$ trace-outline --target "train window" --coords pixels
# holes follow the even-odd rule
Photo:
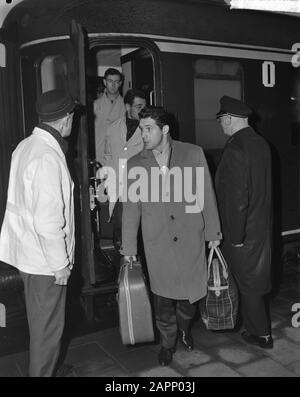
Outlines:
[[[48,56],[43,59],[40,65],[41,90],[42,93],[55,89],[65,89],[67,82],[67,64],[65,58],[61,55],[56,55],[52,56]]]
[[[219,99],[224,95],[228,95],[240,99],[242,98],[242,69],[240,63],[231,61],[206,59],[197,59],[194,65],[194,93],[195,115],[195,127],[196,143],[207,149],[223,148],[227,138],[222,132],[219,123],[217,123],[215,116],[219,109]]]

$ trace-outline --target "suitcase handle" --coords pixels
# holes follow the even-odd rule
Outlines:
[[[119,270],[118,285],[120,282],[120,277],[123,270],[128,266],[131,271],[133,267],[134,266],[141,266],[141,265],[139,261],[140,260],[134,261],[131,257],[129,262],[124,260],[124,258],[122,258],[121,261],[120,272]]]

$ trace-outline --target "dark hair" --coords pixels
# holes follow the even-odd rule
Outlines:
[[[105,79],[106,79],[108,75],[117,75],[119,76],[121,81],[123,81],[123,74],[118,70],[114,68],[109,68],[105,71],[104,78]]]
[[[164,108],[156,106],[149,106],[145,107],[140,111],[139,116],[140,119],[144,119],[149,117],[156,121],[156,124],[161,128],[165,125],[171,125],[170,120],[170,115]]]
[[[142,90],[134,89],[129,89],[125,95],[124,98],[124,103],[126,104],[133,105],[134,100],[136,97],[141,98],[146,100],[146,95]]]

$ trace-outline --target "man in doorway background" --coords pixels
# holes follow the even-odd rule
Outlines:
[[[119,91],[123,81],[123,76],[120,71],[114,68],[110,68],[105,71],[103,82],[105,89],[103,93],[94,101],[95,129],[95,152],[96,160],[102,165],[104,165],[104,151],[107,128],[110,124],[119,119],[124,117],[126,111],[122,96],[121,96]]]
[[[217,118],[224,132],[229,138],[226,144],[216,175],[216,190],[224,238],[223,253],[236,280],[240,291],[243,320],[246,329],[242,334],[243,339],[248,343],[257,345],[263,348],[273,348],[273,341],[267,312],[264,297],[271,289],[271,239],[272,217],[271,154],[267,142],[248,125],[248,117],[251,113],[251,109],[241,101],[224,95],[220,101],[220,109]]]
[[[75,106],[75,102],[68,93],[60,90],[53,90],[42,94],[37,101],[36,107],[40,122],[31,135],[22,141],[13,152],[11,164],[6,209],[0,237],[0,260],[18,268],[24,283],[25,299],[30,338],[30,348],[29,377],[52,377],[55,373],[65,321],[66,288],[73,264],[75,242],[74,225],[73,182],[69,173],[65,156],[68,144],[64,139],[71,134]]]

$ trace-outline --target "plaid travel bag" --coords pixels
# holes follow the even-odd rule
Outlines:
[[[123,262],[121,265],[119,277],[118,298],[119,320],[119,325],[122,342],[124,344],[133,344],[154,341],[154,333],[151,306],[148,292],[141,264],[139,261],[132,262]]]
[[[230,274],[225,260],[219,248],[212,247],[209,254],[208,261],[208,270],[207,295],[200,301],[200,311],[202,319],[208,330],[220,330],[233,329],[236,323],[238,310],[238,292],[233,278]]]

